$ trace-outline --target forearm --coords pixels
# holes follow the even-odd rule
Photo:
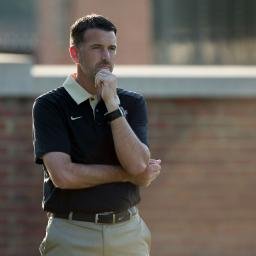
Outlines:
[[[111,122],[111,127],[114,143],[115,148],[117,156],[123,168],[129,173],[133,175],[137,175],[143,172],[148,164],[150,157],[150,152],[147,146],[141,142],[133,131],[124,116],[116,119]],[[107,107],[109,112],[114,110],[117,107],[114,105],[108,105]]]
[[[106,165],[88,165],[82,164],[70,163],[69,169],[70,171],[70,176],[68,181],[69,185],[68,183],[69,188],[74,188],[72,189],[80,188],[91,187],[107,183],[118,182],[122,182],[126,181],[126,177],[125,173],[121,167],[122,166]]]
[[[81,164],[71,163],[69,169],[69,175],[65,177],[65,184],[64,181],[61,188],[66,189],[76,189],[93,187],[98,185],[115,182],[130,182],[138,186],[146,186],[150,185],[152,181],[156,179],[160,172],[161,167],[160,166],[160,160],[150,159],[149,163],[146,168],[141,174],[137,175],[131,175],[120,166],[114,165],[87,165]]]
[[[118,165],[93,165],[73,163],[69,155],[65,153],[59,152],[51,152],[43,155],[43,161],[46,168],[49,174],[51,180],[56,187],[63,189],[77,189],[88,188],[103,184],[109,183],[120,182],[131,182],[139,186],[147,183],[148,178],[147,175],[145,177],[138,175],[137,176],[129,174],[128,172],[124,170],[122,166]],[[153,165],[148,165],[149,170]]]
[[[143,173],[148,164],[150,157],[150,153],[148,147],[139,140],[124,117],[120,117],[116,119],[111,121],[111,127],[114,143],[116,153],[120,163],[127,172],[132,175],[137,175]],[[109,113],[118,109],[119,107],[119,102],[117,94],[117,79],[110,71],[106,69],[102,69],[96,74],[95,79],[95,85],[97,89],[98,93],[104,101],[108,112]],[[137,108],[138,112],[139,111],[144,109]]]
[[[121,166],[113,165],[93,165],[79,164],[71,162],[69,156],[65,154],[61,153],[49,153],[44,158],[44,162],[51,179],[55,186],[64,189],[76,189],[87,188],[95,186],[102,184],[116,182],[125,182],[127,179],[127,175],[124,171]]]

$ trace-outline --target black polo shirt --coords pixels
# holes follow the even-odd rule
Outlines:
[[[91,213],[109,211],[118,211],[126,209],[138,203],[140,199],[139,188],[135,185],[129,182],[118,182],[100,185],[94,187],[82,189],[61,189],[54,186],[42,161],[42,156],[49,152],[63,152],[69,154],[73,163],[92,164],[115,165],[120,165],[116,155],[110,126],[105,120],[104,115],[107,111],[104,101],[100,100],[95,106],[95,111],[93,111],[91,96],[69,76],[65,82],[64,85],[37,98],[33,107],[33,138],[35,157],[35,162],[42,165],[44,172],[44,185],[43,210],[54,212],[67,212],[74,211]],[[121,106],[128,112],[126,118],[129,124],[137,136],[143,143],[147,144],[147,123],[146,106],[144,98],[139,94],[121,89],[117,90]]]

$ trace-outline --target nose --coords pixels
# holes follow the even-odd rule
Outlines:
[[[108,60],[106,61],[110,60],[110,54],[108,49],[103,49],[102,51],[101,58],[102,56],[102,60]]]

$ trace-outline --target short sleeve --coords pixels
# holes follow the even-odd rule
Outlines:
[[[132,102],[131,101],[127,110],[128,111],[127,115],[127,119],[131,127],[136,135],[140,140],[144,144],[148,145],[147,136],[147,126],[148,122],[147,117],[147,108],[145,100],[143,96],[136,94],[136,97],[133,97],[133,101]]]
[[[38,98],[35,102],[33,106],[32,114],[33,124],[33,140],[35,161],[38,165],[43,163],[42,158],[43,155],[50,152],[63,152],[69,154],[70,150],[70,144],[68,136],[68,132],[67,127],[64,120],[63,114],[56,104],[53,103],[44,98]]]

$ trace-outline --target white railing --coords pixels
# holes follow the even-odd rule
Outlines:
[[[142,93],[147,97],[162,97],[174,98],[181,97],[204,97],[208,98],[235,97],[256,97],[256,66],[116,66],[114,73],[118,76],[119,82],[119,87]],[[61,86],[67,75],[75,71],[75,66],[53,65],[33,65],[30,57],[18,57],[12,56],[7,58],[0,55],[0,96],[35,96],[55,88]]]

